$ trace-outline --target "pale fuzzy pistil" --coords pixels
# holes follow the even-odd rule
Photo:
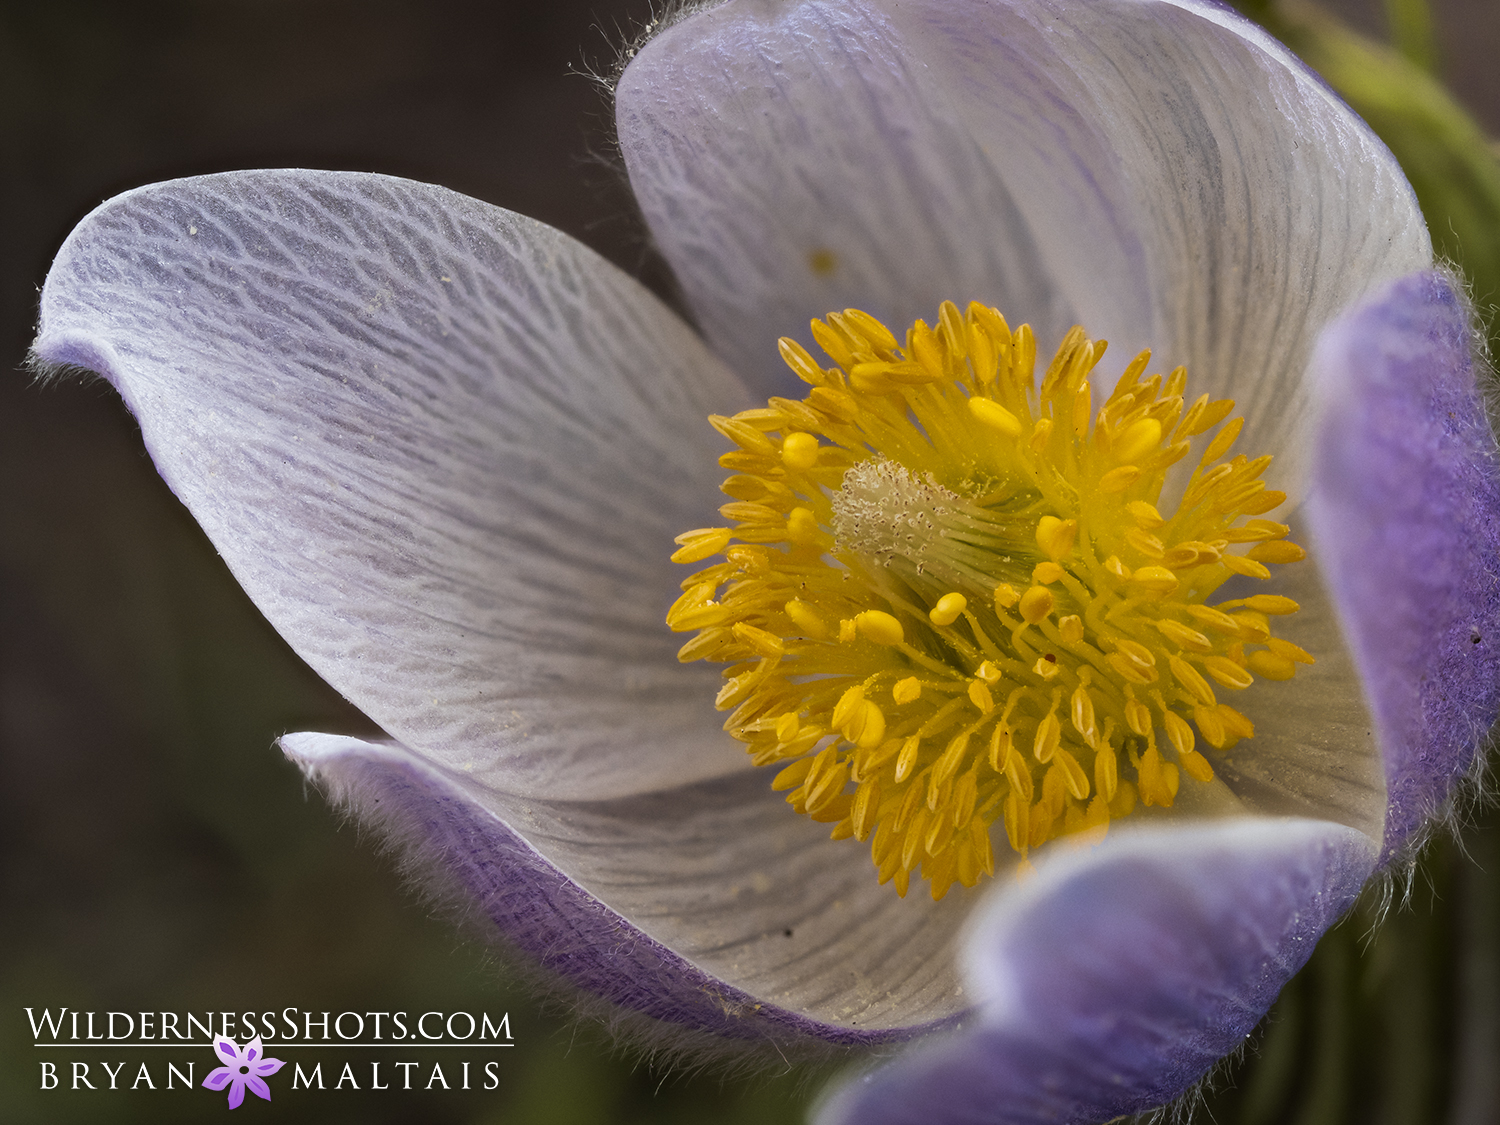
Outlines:
[[[1185,773],[1201,785],[1215,775],[1197,740],[1219,753],[1254,734],[1250,719],[1218,698],[1262,678],[1285,681],[1312,656],[1272,633],[1269,618],[1298,608],[1290,599],[1264,594],[1209,606],[1205,601],[1232,575],[1268,578],[1269,566],[1303,559],[1283,524],[1259,518],[1285,500],[1261,480],[1271,458],[1227,457],[1243,420],[1225,424],[1205,447],[1173,514],[1157,508],[1168,470],[1231,412],[1232,400],[1185,402],[1185,371],[1143,378],[1150,353],[1137,356],[1095,416],[1088,376],[1106,349],[1074,327],[1036,386],[1034,338],[1026,324],[1012,332],[998,311],[975,303],[965,313],[946,301],[936,328],[918,320],[901,347],[885,325],[855,309],[812,323],[814,336],[836,366],[825,370],[792,339],[780,341],[786,363],[814,390],[802,401],[783,399],[712,423],[739,448],[724,455],[727,528],[703,528],[679,536],[675,562],[725,559],[689,579],[667,619],[674,631],[698,631],[679,657],[728,662],[717,704],[758,765],[785,763],[773,782],[796,811],[833,825],[833,838],[869,839],[881,883],[892,879],[901,895],[919,868],[937,898],[996,869],[989,828],[999,822],[1018,857],[1061,834],[1101,833],[1138,804],[1172,806]]]

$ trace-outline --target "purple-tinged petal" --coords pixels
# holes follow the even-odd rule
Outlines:
[[[213,1049],[221,1061],[228,1066],[233,1067],[238,1065],[242,1060],[238,1046],[234,1041],[223,1036],[216,1036],[213,1043]]]
[[[403,748],[328,735],[298,734],[284,737],[282,747],[340,801],[409,852],[428,883],[476,905],[530,959],[591,994],[673,1025],[736,1039],[815,1040],[840,1046],[889,1041],[952,1018],[966,1006],[954,962],[957,933],[972,903],[971,894],[955,890],[941,904],[913,894],[903,901],[872,877],[867,851],[854,841],[830,844],[826,827],[788,814],[784,800],[757,775],[740,775],[628,800],[557,804],[505,801],[452,774],[441,777]]]
[[[1322,409],[1310,509],[1314,553],[1330,587],[1363,680],[1386,768],[1388,800],[1382,860],[1389,859],[1449,799],[1456,781],[1472,768],[1477,750],[1500,712],[1500,495],[1495,442],[1478,386],[1471,312],[1444,276],[1425,272],[1399,281],[1328,329],[1312,366]]]
[[[221,1066],[211,1071],[205,1078],[202,1085],[206,1088],[216,1091],[222,1090],[238,1073],[237,1067]]]
[[[243,1085],[259,1097],[265,1100],[271,1100],[271,1091],[263,1079],[254,1074],[245,1075]]]
[[[227,1098],[228,1106],[231,1110],[238,1108],[242,1104],[244,1096],[245,1084],[244,1080],[236,1080],[231,1084]]]
[[[161,474],[198,519],[260,610],[320,674],[390,732],[450,768],[475,770],[498,788],[555,796],[624,794],[744,768],[712,707],[717,671],[680,665],[663,618],[682,576],[668,560],[674,534],[718,519],[702,482],[715,479],[721,443],[703,416],[749,404],[736,381],[683,324],[643,288],[578,243],[544,225],[438,188],[376,175],[298,171],[237,173],[153,185],[108,201],[82,222],[65,243],[42,291],[39,358],[99,370],[122,392]]]
[[[257,1036],[248,1042],[243,1052],[242,1061],[253,1064],[263,1053],[263,1045],[260,1037]]]
[[[285,1065],[285,1061],[274,1058],[267,1058],[259,1061],[252,1068],[254,1073],[261,1076],[267,1076],[275,1074]]]
[[[849,1084],[823,1109],[818,1125],[1019,1125],[1096,1122],[1153,1108],[1181,1093],[1249,1034],[1287,980],[1306,961],[1322,932],[1348,908],[1375,864],[1376,842],[1352,829],[1319,821],[1265,819],[1124,831],[1093,852],[1054,854],[1031,881],[998,889],[976,923],[968,949],[973,991],[981,1003],[971,1027]]]
[[[1075,319],[1114,343],[1107,364],[1119,368],[1139,347],[1152,346],[1163,368],[1186,363],[1196,391],[1227,392],[1248,414],[1244,449],[1294,453],[1305,394],[1300,384],[1317,331],[1339,310],[1382,281],[1431,265],[1431,247],[1414,197],[1390,153],[1320,80],[1251,23],[1214,5],[1133,0],[795,0],[732,0],[678,22],[645,45],[620,78],[617,106],[621,143],[633,188],[710,341],[741,371],[771,384],[781,378],[773,340],[783,333],[805,336],[808,317],[853,304],[900,325],[933,316],[939,300],[979,298],[1036,327],[1045,346]]]

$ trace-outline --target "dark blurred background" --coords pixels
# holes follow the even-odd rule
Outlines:
[[[0,1117],[12,1122],[189,1121],[223,1108],[208,1096],[42,1090],[24,1007],[108,1010],[508,1010],[516,1039],[495,1092],[301,1094],[243,1108],[284,1121],[550,1123],[800,1120],[811,1091],[798,1074],[674,1076],[549,1012],[503,969],[419,905],[374,846],[330,810],[271,745],[288,729],[368,730],[370,724],[306,669],[259,616],[153,470],[131,419],[102,382],[37,386],[20,368],[34,324],[37,287],[65,233],[97,203],[128,187],[177,176],[244,167],[308,166],[379,171],[435,182],[542,219],[578,237],[665,293],[666,281],[610,161],[609,100],[591,73],[610,71],[618,49],[651,14],[648,0],[56,0],[0,3],[0,354],[10,376],[0,379]],[[1497,1065],[1500,927],[1494,916],[1499,851],[1493,829],[1469,837],[1480,866],[1444,846],[1412,901],[1367,949],[1355,923],[1339,928],[1281,1004],[1259,1048],[1240,1065],[1238,1090],[1213,1102],[1218,1121],[1492,1122],[1495,1118],[1461,1116],[1463,1059]],[[1492,133],[1500,131],[1500,7],[1491,0],[1436,0],[1438,70]],[[1382,0],[1343,0],[1330,6],[1374,36],[1387,33]],[[1393,1066],[1399,1073],[1372,1117],[1358,1090]]]

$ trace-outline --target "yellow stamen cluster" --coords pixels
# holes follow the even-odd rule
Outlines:
[[[868,840],[879,877],[903,894],[919,867],[936,899],[995,870],[989,828],[998,822],[1019,856],[1062,834],[1103,831],[1137,804],[1171,806],[1184,773],[1205,784],[1214,774],[1197,741],[1219,752],[1254,733],[1250,720],[1218,696],[1248,687],[1256,676],[1283,681],[1312,656],[1272,634],[1270,617],[1296,611],[1293,600],[1270,594],[1205,604],[1230,576],[1270,577],[1269,566],[1304,558],[1283,524],[1259,518],[1286,499],[1261,479],[1271,457],[1228,456],[1243,419],[1223,425],[1202,451],[1174,513],[1157,508],[1167,469],[1189,455],[1192,439],[1222,424],[1234,402],[1185,399],[1185,370],[1144,378],[1150,352],[1136,356],[1096,414],[1088,376],[1107,346],[1072,328],[1036,386],[1034,336],[1026,324],[1012,331],[996,309],[943,303],[936,327],[918,320],[901,344],[881,322],[856,309],[812,322],[813,336],[835,366],[825,369],[791,338],[780,340],[781,355],[812,392],[710,422],[738,448],[723,456],[726,526],[683,533],[674,562],[724,559],[688,578],[666,621],[674,631],[696,631],[679,659],[727,662],[717,704],[757,765],[780,765],[773,783],[796,811],[833,826],[832,837]]]

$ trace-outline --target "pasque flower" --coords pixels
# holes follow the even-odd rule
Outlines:
[[[265,614],[309,663],[390,733],[380,744],[327,734],[287,735],[283,748],[340,799],[402,841],[526,953],[582,990],[671,1026],[752,1042],[878,1045],[933,1031],[937,1039],[843,1091],[823,1109],[830,1121],[1098,1121],[1170,1100],[1237,1045],[1376,869],[1406,855],[1471,765],[1500,704],[1495,449],[1477,387],[1469,312],[1433,256],[1413,195],[1389,153],[1321,83],[1261,31],[1207,0],[731,0],[676,20],[635,54],[616,88],[620,145],[633,188],[703,334],[582,246],[543,225],[438,188],[369,174],[241,172],[154,185],[107,201],[68,238],[43,291],[38,360],[102,372],[137,415],[151,456]],[[838,571],[726,615],[731,583],[818,559]],[[975,521],[978,561],[947,556],[959,519]],[[753,761],[787,764],[796,814]],[[722,568],[700,583],[667,560],[674,552]],[[861,694],[818,694],[857,665]],[[1029,348],[1060,360],[1032,387]],[[889,504],[927,539],[893,538]],[[1025,510],[1026,535],[984,522]],[[1187,533],[1211,486],[1224,503]]]

